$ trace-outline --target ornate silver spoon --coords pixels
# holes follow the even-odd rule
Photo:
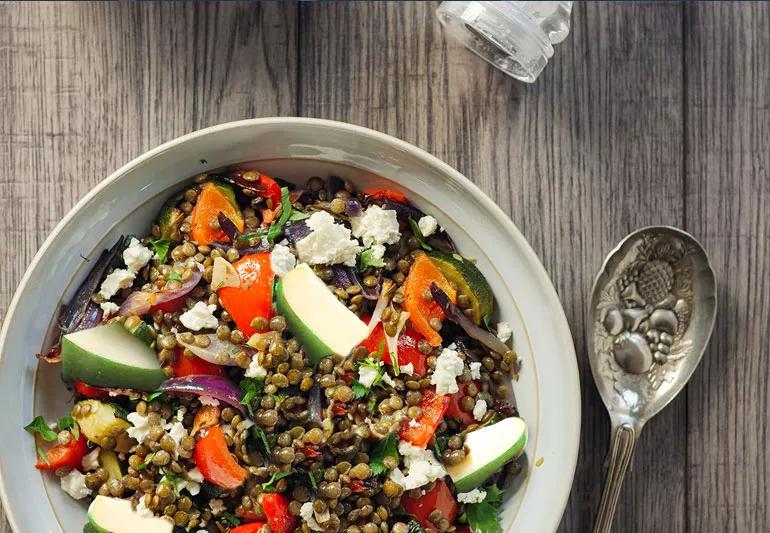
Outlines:
[[[601,501],[593,533],[610,533],[623,479],[632,459],[636,443],[643,426],[681,391],[698,364],[712,332],[716,311],[715,278],[707,256],[701,245],[686,232],[667,226],[654,226],[641,229],[627,236],[607,257],[594,285],[589,310],[590,322],[588,334],[590,364],[597,388],[609,412],[611,423],[611,441],[608,459],[609,466]]]

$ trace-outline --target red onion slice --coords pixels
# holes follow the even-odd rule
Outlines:
[[[228,379],[220,376],[200,375],[190,375],[182,377],[169,379],[160,385],[159,390],[166,392],[194,394],[200,396],[209,396],[218,400],[222,401],[244,413],[245,411],[244,407],[240,402],[242,395],[242,390]]]
[[[202,277],[202,271],[195,269],[189,279],[185,281],[178,288],[163,290],[157,292],[151,293],[140,291],[136,291],[130,294],[120,307],[118,311],[118,316],[127,316],[134,315],[141,316],[150,312],[153,306],[177,299],[187,295],[194,288],[198,285]]]
[[[223,341],[218,338],[216,334],[208,334],[203,336],[208,337],[209,343],[205,348],[199,346],[194,343],[185,343],[182,339],[180,335],[176,335],[176,340],[196,356],[211,363],[224,366],[236,366],[235,358],[240,351],[245,351],[251,355],[253,355],[252,349],[242,346],[238,346],[228,341]],[[224,362],[219,361],[217,357],[222,352],[226,352],[229,356],[228,360]]]

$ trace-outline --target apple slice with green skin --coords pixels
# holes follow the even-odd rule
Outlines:
[[[65,380],[78,380],[99,387],[127,388],[153,392],[166,378],[160,367],[155,351],[144,342],[130,332],[120,322],[112,322],[107,324],[65,335],[62,339],[62,375]]]
[[[468,451],[464,460],[456,465],[447,466],[446,470],[452,479],[458,492],[467,492],[481,485],[506,463],[520,456],[523,452],[527,442],[527,424],[519,417],[510,417],[467,434],[465,442],[465,446]]]
[[[130,500],[98,495],[90,505],[88,509],[88,522],[84,528],[84,532],[103,533],[172,533],[174,527],[171,521],[155,516],[145,516],[132,509]]]
[[[346,357],[352,349],[368,337],[368,326],[344,305],[337,298],[307,264],[300,264],[285,275],[276,285],[276,305],[278,312],[284,316],[288,327],[305,349],[313,365],[317,365],[322,358],[336,354]]]

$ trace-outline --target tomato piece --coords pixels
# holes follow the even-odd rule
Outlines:
[[[229,530],[229,533],[259,533],[266,524],[263,522],[253,522],[238,526]]]
[[[191,375],[202,375],[225,376],[225,372],[223,367],[207,361],[196,356],[187,357],[184,353],[184,349],[180,347],[175,348],[176,356],[176,360],[172,366],[175,377],[179,377]]]
[[[218,218],[220,211],[234,223],[238,230],[242,232],[244,228],[244,220],[239,208],[235,202],[233,193],[229,186],[221,185],[210,182],[204,185],[191,214],[191,228],[190,235],[193,241],[200,245],[206,245],[218,241],[227,241],[229,237],[220,229],[214,229],[212,225]]]
[[[205,436],[200,439],[196,444],[193,455],[195,463],[206,480],[220,487],[230,490],[237,488],[243,483],[246,477],[246,472],[237,462],[229,450],[220,425],[209,429]]]
[[[267,518],[267,522],[271,529],[272,533],[289,533],[293,532],[297,524],[297,518],[291,514],[289,507],[289,503],[286,497],[279,493],[263,493],[260,498],[260,503]]]
[[[77,392],[82,395],[92,399],[103,399],[107,397],[109,393],[107,389],[96,387],[91,386],[81,381],[75,380],[74,385]]]
[[[184,309],[186,304],[186,300],[189,295],[185,295],[178,298],[151,305],[150,309],[150,313],[154,312],[159,310],[165,313],[173,313],[178,312]]]
[[[433,489],[418,498],[412,498],[407,495],[401,498],[401,503],[407,513],[413,515],[425,529],[439,529],[429,519],[429,515],[435,510],[439,510],[451,525],[457,516],[457,510],[458,506],[447,484],[442,480],[437,480]]]
[[[422,334],[432,346],[440,346],[442,341],[440,334],[430,326],[430,320],[434,318],[442,320],[445,315],[439,304],[432,300],[428,301],[424,297],[425,292],[429,290],[433,282],[444,291],[452,302],[456,302],[456,292],[438,268],[426,254],[419,254],[415,260],[403,285],[404,289],[404,297],[403,306],[410,313],[409,319],[417,331]]]
[[[347,406],[343,403],[337,402],[333,404],[332,409],[333,414],[337,416],[343,416],[347,414]]]
[[[458,392],[454,393],[450,396],[450,402],[446,414],[447,416],[458,419],[466,426],[477,422],[473,414],[462,410],[460,404],[462,398],[468,394],[466,392],[468,384],[465,384],[458,381]]]
[[[223,287],[218,290],[219,301],[232,317],[241,332],[248,337],[258,332],[251,325],[251,321],[257,317],[272,318],[272,292],[274,277],[270,262],[270,252],[261,252],[247,255],[232,264],[240,278],[240,287]]]
[[[385,189],[367,189],[363,191],[363,195],[370,197],[375,200],[381,200],[385,199],[405,204],[410,204],[408,198],[402,193],[396,191]]]
[[[430,440],[449,406],[450,400],[450,396],[437,395],[433,389],[425,389],[418,405],[422,410],[422,414],[419,418],[415,419],[416,424],[410,424],[409,420],[405,420],[400,427],[399,434],[401,440],[405,440],[418,447],[425,448],[427,444]]]
[[[306,458],[314,459],[322,455],[318,446],[312,445],[306,445],[300,450]]]
[[[424,376],[427,372],[427,357],[418,350],[418,342],[424,338],[417,330],[410,326],[406,326],[402,331],[398,339],[397,348],[398,360],[400,367],[411,363],[413,366],[414,374],[418,376]],[[379,322],[368,338],[361,343],[371,352],[378,352],[381,342],[383,347],[382,357],[382,361],[392,365],[391,357],[387,347],[383,325]],[[368,324],[370,317],[364,317],[364,321]]]
[[[90,451],[87,445],[87,441],[82,432],[76,440],[73,435],[68,444],[58,444],[47,451],[46,456],[46,461],[39,457],[35,467],[41,470],[49,470],[53,471],[66,466],[75,469],[82,469],[82,458]]]
[[[257,181],[251,183],[250,185],[258,189],[257,194],[268,200],[270,200],[272,205],[267,207],[275,210],[280,204],[282,195],[280,185],[275,180],[268,176],[260,173]]]

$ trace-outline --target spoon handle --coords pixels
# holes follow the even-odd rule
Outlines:
[[[611,531],[613,518],[615,513],[623,480],[631,461],[638,436],[638,431],[630,424],[624,423],[615,427],[611,439],[609,458],[609,466],[606,480],[596,520],[593,529],[594,533],[607,533]]]

